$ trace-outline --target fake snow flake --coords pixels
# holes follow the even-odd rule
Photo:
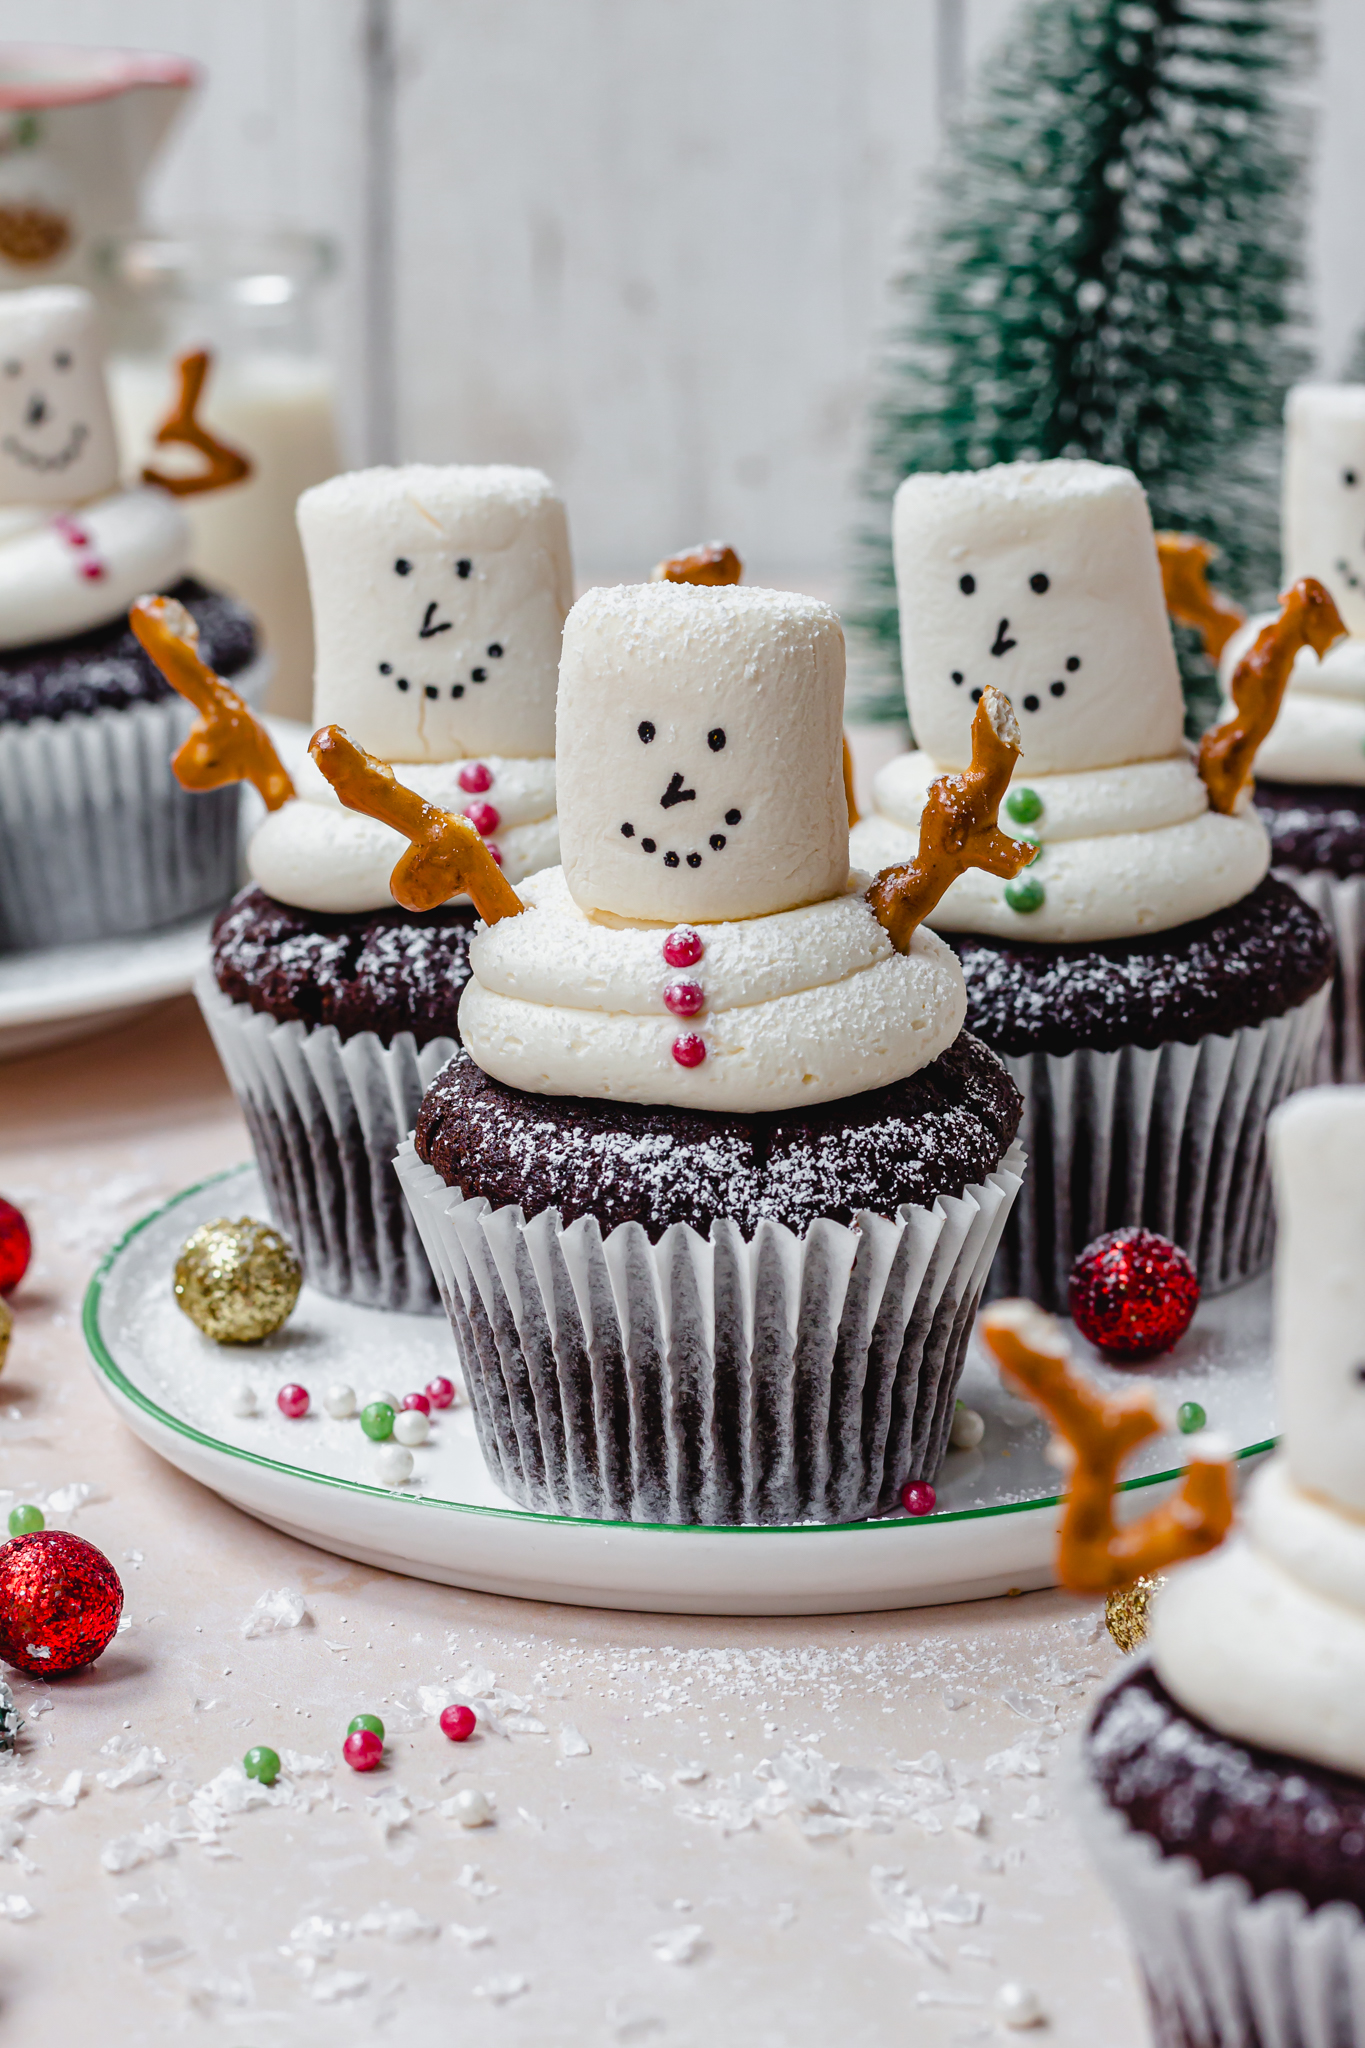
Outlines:
[[[185,1959],[193,1952],[178,1936],[171,1935],[136,1942],[127,1952],[129,1959],[146,1972],[154,1972]]]
[[[118,1767],[96,1773],[96,1781],[110,1791],[143,1786],[159,1779],[166,1757],[159,1747],[138,1747],[134,1756]]]
[[[16,1707],[11,1689],[6,1683],[0,1680],[0,1752],[13,1751],[18,1734],[22,1731],[23,1722]],[[42,1706],[50,1708],[50,1702],[44,1701]]]
[[[288,1587],[260,1594],[241,1624],[241,1635],[249,1640],[301,1626],[310,1619],[303,1596]]]
[[[287,1956],[300,1955],[324,1962],[332,1959],[338,1945],[348,1940],[351,1935],[350,1923],[344,1920],[333,1921],[315,1914],[306,1917],[291,1932],[287,1944],[281,1946],[281,1953]]]
[[[386,1839],[408,1826],[419,1812],[430,1810],[431,1802],[424,1800],[410,1800],[406,1794],[395,1788],[388,1788],[377,1794],[367,1795],[365,1802],[366,1810],[377,1820]]]
[[[964,1802],[953,1817],[952,1826],[956,1829],[969,1833],[979,1833],[983,1827],[984,1819],[983,1809],[970,1802]]]
[[[367,1973],[340,1970],[317,1975],[310,1983],[310,1995],[316,2002],[331,2004],[347,1998],[363,1995],[369,1990],[370,1980]]]
[[[331,1776],[335,1771],[335,1759],[328,1757],[316,1757],[286,1749],[281,1753],[284,1773],[291,1778],[311,1776]]]
[[[1039,1696],[1022,1694],[1016,1690],[1007,1690],[1000,1695],[1001,1701],[1022,1718],[1033,1722],[1042,1723],[1055,1719],[1057,1710],[1053,1703]]]
[[[704,1928],[694,1924],[651,1937],[651,1948],[656,1958],[662,1962],[678,1965],[690,1963],[700,1956],[705,1946]]]
[[[25,1896],[15,1894],[0,1896],[0,1917],[15,1922],[22,1922],[37,1917],[37,1910]]]
[[[1046,1775],[1046,1760],[1040,1753],[1041,1743],[1047,1738],[1039,1732],[1024,1737],[1017,1743],[1002,1751],[987,1757],[983,1768],[986,1775],[996,1777],[1040,1777]]]
[[[406,1943],[434,1938],[440,1931],[438,1924],[426,1918],[411,1907],[395,1908],[384,1903],[360,1917],[355,1924],[357,1932],[364,1935],[379,1936],[398,1943]]]
[[[121,1874],[154,1859],[174,1854],[174,1841],[169,1831],[158,1823],[151,1823],[135,1833],[112,1840],[105,1847],[100,1856],[101,1867],[110,1874]]]
[[[474,1996],[498,2005],[507,2003],[530,1990],[530,1979],[524,1975],[510,1974],[491,1979],[474,1987]]]
[[[490,1930],[486,1927],[473,1927],[457,1922],[450,1922],[449,1933],[459,1946],[466,1949],[490,1945],[493,1938]],[[496,1887],[486,1887],[490,1890],[496,1890]]]
[[[591,1754],[591,1745],[578,1729],[571,1724],[565,1724],[559,1729],[558,1744],[561,1755],[566,1758],[584,1757]]]
[[[1016,1821],[1034,1822],[1043,1820],[1046,1816],[1046,1809],[1040,1795],[1034,1792],[1026,1798],[1023,1808],[1011,1816]]]
[[[455,1880],[457,1886],[475,1898],[486,1899],[497,1895],[499,1887],[495,1884],[485,1880],[480,1866],[465,1864],[460,1870]]]

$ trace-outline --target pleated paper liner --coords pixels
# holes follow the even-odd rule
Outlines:
[[[1333,934],[1337,950],[1336,976],[1332,987],[1329,1019],[1321,1041],[1313,1079],[1320,1083],[1340,1082],[1358,1084],[1365,1080],[1365,982],[1362,978],[1362,964],[1365,960],[1365,877],[1339,878],[1326,869],[1303,873],[1277,867],[1275,876],[1295,889],[1321,917]]]
[[[982,1183],[927,1207],[906,1204],[891,1219],[864,1212],[855,1227],[819,1219],[802,1235],[765,1221],[747,1243],[734,1223],[718,1222],[708,1240],[679,1223],[652,1245],[641,1224],[622,1223],[605,1238],[592,1217],[563,1226],[556,1210],[526,1220],[520,1208],[462,1199],[406,1142],[395,1163],[442,1288],[485,1459],[496,1482],[522,1507],[570,1515],[672,1524],[775,1524],[852,1521],[893,1509],[907,1480],[935,1478],[943,1461],[972,1318],[1025,1163],[1018,1145]]]
[[[1076,1256],[1095,1236],[1121,1226],[1141,1224],[1181,1245],[1193,1260],[1205,1295],[1222,1293],[1258,1273],[1270,1259],[1274,1232],[1264,1130],[1270,1113],[1288,1094],[1311,1081],[1331,991],[1326,987],[1283,1015],[1228,1036],[1211,1035],[1189,1045],[1005,1057],[1004,1063],[1026,1099],[1019,1137],[1030,1160],[1025,1186],[1006,1227],[989,1285],[990,1295],[1021,1295],[1065,1313],[1069,1272]]]
[[[388,1047],[369,1031],[344,1040],[334,1027],[284,1023],[224,996],[209,969],[196,979],[195,992],[226,1072],[245,1116],[274,1219],[296,1247],[310,1283],[329,1295],[380,1309],[434,1313],[442,1306],[425,1251],[393,1168],[394,1152],[414,1126],[420,1101],[431,1081],[457,1050],[454,1038],[442,1036],[419,1049],[411,1033],[399,1033]]]

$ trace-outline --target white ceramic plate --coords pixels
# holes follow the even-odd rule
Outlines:
[[[451,1336],[443,1318],[390,1314],[341,1304],[306,1288],[288,1325],[258,1348],[218,1347],[202,1337],[174,1303],[171,1276],[178,1247],[194,1226],[215,1216],[267,1215],[256,1169],[242,1166],[185,1192],[138,1224],[105,1258],[86,1295],[85,1328],[96,1375],[125,1422],[167,1460],[259,1519],[326,1549],[399,1572],[482,1591],[585,1605],[669,1612],[763,1615],[852,1612],[945,1602],[1052,1584],[1058,1506],[1045,1426],[1033,1407],[1006,1394],[983,1354],[973,1356],[961,1391],[988,1425],[979,1451],[950,1453],[933,1516],[828,1527],[704,1528],[594,1522],[523,1512],[498,1491],[484,1470],[467,1404],[439,1414],[409,1486],[388,1490],[376,1479],[376,1452],[355,1421],[332,1421],[321,1408],[324,1390],[336,1381],[405,1395],[440,1373],[457,1379]],[[1195,1399],[1244,1458],[1268,1450],[1275,1429],[1269,1359],[1269,1282],[1266,1278],[1201,1307],[1191,1332],[1151,1373],[1173,1405]],[[1178,1470],[1181,1438],[1172,1433],[1142,1447],[1124,1492],[1134,1514],[1156,1501]],[[281,1417],[274,1396],[287,1380],[308,1386],[313,1408],[301,1422]],[[258,1391],[260,1414],[244,1421],[232,1413],[230,1391],[245,1379]],[[1097,1382],[1112,1386],[1133,1381],[1079,1343]]]

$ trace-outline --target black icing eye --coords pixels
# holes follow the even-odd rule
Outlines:
[[[1030,588],[1037,594],[1045,594],[1050,586],[1050,579],[1045,573],[1037,572],[1030,577]]]
[[[710,749],[715,752],[723,750],[726,745],[726,734],[722,728],[714,728],[708,732],[707,738]]]
[[[639,725],[637,729],[640,741],[645,744],[652,742],[656,735],[656,729],[652,721],[644,720]]]
[[[488,657],[496,659],[502,657],[504,652],[502,644],[494,642],[489,644],[486,650]]]
[[[651,838],[643,838],[641,841],[642,850],[652,855],[656,850],[656,842]]]
[[[434,700],[438,698],[439,692],[437,686],[428,685],[424,687],[424,694],[427,699]]]
[[[455,684],[451,686],[450,694],[453,699],[458,699],[463,697],[465,685],[461,684]]]
[[[386,662],[381,662],[378,666],[380,675],[390,675],[392,672],[392,665]]]
[[[741,822],[742,813],[737,809],[730,809],[725,815],[725,821],[728,825],[734,826]]]
[[[953,670],[951,678],[954,685],[961,685],[964,680],[964,676],[963,672]]]
[[[978,703],[981,699],[983,693],[980,688],[974,688],[970,694],[972,703]]]
[[[53,359],[54,366],[59,370],[65,371],[71,367],[72,357],[68,351],[63,350],[55,353]]]
[[[457,576],[461,579],[467,579],[472,572],[472,561],[468,558],[461,558],[455,564]]]
[[[1075,673],[1080,669],[1081,665],[1080,658],[1073,655],[1066,660],[1065,667],[1069,673]]]
[[[664,863],[666,867],[675,868],[679,865],[679,857],[676,851],[670,850],[664,854]]]
[[[709,843],[712,849],[718,852],[724,849],[727,842],[725,835],[717,833],[711,835]]]
[[[959,580],[959,590],[966,595],[970,595],[974,593],[976,586],[975,578],[970,574],[964,574]]]
[[[624,837],[629,838],[635,836],[635,828],[632,822],[624,822],[621,827],[621,832]]]
[[[406,692],[410,686],[408,678],[397,678],[397,688],[401,691]]]
[[[1358,471],[1349,468],[1344,470],[1342,479],[1344,484],[1348,486],[1353,487],[1359,482]]]
[[[401,557],[395,560],[394,567],[395,573],[401,576],[406,576],[411,572],[412,564],[407,558]]]

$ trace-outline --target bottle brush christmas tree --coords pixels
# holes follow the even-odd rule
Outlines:
[[[1303,136],[1286,91],[1304,56],[1302,0],[1029,0],[945,148],[920,249],[897,288],[902,310],[874,415],[865,490],[871,511],[859,543],[859,595],[852,611],[865,715],[903,717],[889,500],[906,473],[1075,455],[1131,466],[1148,491],[1156,526],[1196,531],[1222,550],[1216,579],[1248,605],[1269,599],[1279,572],[1277,467],[1284,391],[1307,367],[1300,343],[1300,254],[1303,244]],[[1206,721],[1216,699],[1211,669],[1184,633],[1179,636],[1193,723]]]

